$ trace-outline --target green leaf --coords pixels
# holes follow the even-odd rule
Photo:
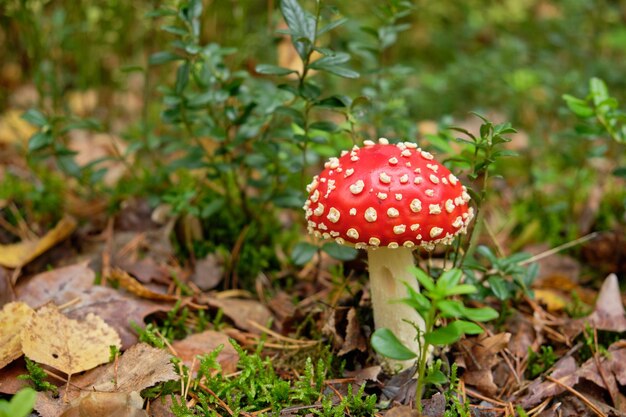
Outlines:
[[[437,385],[445,384],[448,380],[444,373],[440,370],[432,370],[434,371],[428,373],[426,377],[424,379],[424,383],[427,384],[439,384]]]
[[[353,70],[344,67],[334,66],[332,67],[327,67],[322,69],[326,71],[341,77],[351,79],[355,79],[360,77],[359,73]]]
[[[504,279],[498,276],[490,276],[488,280],[489,285],[494,295],[499,299],[504,301],[511,297],[510,292],[508,284]]]
[[[294,247],[291,253],[291,259],[295,265],[303,265],[310,261],[318,250],[318,247],[307,242],[298,242]]]
[[[422,269],[416,267],[412,267],[411,270],[418,281],[425,289],[429,291],[433,291],[435,289],[435,285],[433,279],[426,274]]]
[[[291,32],[292,41],[300,57],[304,60],[307,56],[311,49],[315,40],[316,22],[315,18],[302,9],[297,0],[281,0],[280,6],[281,12]]]
[[[162,52],[157,52],[151,55],[148,61],[150,65],[157,65],[182,59],[181,57],[171,52],[167,51],[160,51]]]
[[[444,293],[446,297],[454,295],[471,294],[475,293],[479,290],[473,285],[469,284],[461,284],[454,287],[445,290]]]
[[[564,94],[562,97],[565,101],[569,109],[576,115],[582,118],[586,118],[594,116],[594,110],[590,107],[586,101],[567,94]]]
[[[464,307],[463,313],[462,317],[473,321],[484,322],[492,320],[497,318],[500,314],[494,309],[489,307],[479,308],[474,308]]]
[[[407,290],[409,296],[400,301],[412,307],[418,311],[422,316],[426,316],[431,307],[431,304],[427,297],[417,291],[413,288],[407,283],[403,282]]]
[[[255,71],[260,74],[271,75],[285,75],[298,72],[296,70],[292,70],[287,68],[281,67],[274,65],[264,64],[260,64],[256,66]]]
[[[441,289],[445,294],[449,290],[457,286],[458,282],[462,279],[462,270],[458,269],[459,268],[455,268],[444,272],[438,279],[436,284],[436,288]]]
[[[345,261],[349,261],[355,259],[358,254],[358,251],[352,247],[341,245],[335,242],[328,242],[322,246],[321,250],[325,252],[332,257],[338,260]]]
[[[175,85],[175,92],[179,95],[181,95],[187,85],[189,80],[190,68],[190,62],[187,61],[182,65],[178,68],[177,73]]]
[[[464,317],[465,308],[462,302],[454,300],[438,300],[435,305],[440,311],[444,317],[449,318],[455,318]]]
[[[386,328],[375,330],[371,338],[371,344],[374,350],[383,356],[386,357],[397,360],[409,360],[417,357],[416,353],[415,353],[402,344],[402,342],[394,335],[392,331]]]
[[[476,324],[466,321],[460,320],[456,320],[444,327],[439,328],[431,332],[425,334],[424,339],[426,343],[439,346],[448,345],[456,342],[465,334],[479,334],[483,332],[482,328]]]
[[[21,118],[31,124],[41,128],[47,125],[48,121],[45,115],[36,109],[30,109],[21,115]]]
[[[456,321],[448,325],[437,329],[424,335],[424,341],[429,344],[437,346],[450,345],[454,343],[460,339],[464,335],[460,331],[458,327],[453,325]]]
[[[590,85],[590,93],[595,106],[600,107],[606,100],[610,98],[607,87],[603,80],[596,77],[590,79],[589,87]]]
[[[344,108],[348,106],[350,102],[350,98],[345,96],[338,95],[334,95],[329,97],[323,98],[314,104],[319,107],[338,108]]]
[[[317,35],[319,36],[325,33],[330,31],[335,28],[347,22],[349,20],[346,18],[340,18],[336,20],[329,23],[323,27],[319,29]]]
[[[49,132],[37,132],[29,139],[28,148],[28,152],[34,152],[39,150],[52,144],[53,142],[53,138]]]
[[[623,178],[626,178],[626,167],[619,167],[614,170],[613,170],[612,174],[615,176]]]
[[[335,123],[328,121],[320,121],[312,123],[309,127],[312,129],[320,130],[323,131],[332,132],[336,131],[338,127]]]
[[[323,69],[334,66],[342,64],[348,62],[350,59],[350,55],[346,53],[342,52],[338,52],[331,55],[323,56],[310,64],[309,67],[313,69]]]
[[[14,417],[25,417],[32,411],[36,399],[37,393],[34,389],[26,387],[22,389],[15,394],[9,403],[7,409],[7,416]]]
[[[309,68],[323,70],[347,78],[359,78],[359,73],[341,66],[343,64],[350,60],[350,55],[342,52],[338,52],[331,55],[325,56],[315,61],[309,65]]]

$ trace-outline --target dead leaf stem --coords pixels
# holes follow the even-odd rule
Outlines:
[[[546,374],[545,378],[550,381],[558,385],[572,394],[578,398],[586,405],[599,417],[606,417],[608,416],[604,413],[594,404],[582,394],[578,391],[573,388],[568,386],[557,379],[550,376]]]

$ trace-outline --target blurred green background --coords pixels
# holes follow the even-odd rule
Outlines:
[[[339,148],[376,136],[414,140],[452,160],[459,149],[447,127],[455,124],[475,132],[481,124],[469,112],[476,111],[497,122],[509,121],[518,131],[509,147],[520,156],[497,162],[487,217],[493,233],[491,237],[509,252],[533,243],[560,244],[592,231],[623,231],[625,210],[623,137],[611,136],[595,112],[577,116],[570,111],[562,96],[588,97],[592,76],[605,81],[612,100],[613,120],[622,131],[626,78],[626,2],[603,0],[545,0],[349,1],[322,1],[319,8],[321,21],[343,23],[320,36],[318,46],[350,54],[347,66],[361,76],[344,78],[322,70],[308,74],[315,95],[344,98],[349,110],[334,113],[323,109],[310,112],[314,99],[283,86],[297,84],[297,79],[257,73],[259,63],[298,69],[302,64],[286,36],[278,0],[205,0],[194,18],[171,23],[176,11],[187,10],[185,2],[105,0],[95,1],[5,0],[0,7],[0,114],[36,108],[52,119],[42,120],[39,127],[56,133],[23,152],[41,185],[33,190],[20,184],[7,168],[3,199],[18,201],[26,191],[41,211],[60,213],[65,199],[53,199],[64,182],[33,162],[31,153],[48,147],[57,159],[50,172],[59,169],[79,182],[81,199],[110,194],[114,210],[127,196],[146,195],[153,206],[166,201],[176,211],[208,220],[230,198],[228,189],[238,190],[243,211],[220,215],[219,228],[204,225],[204,235],[184,237],[186,250],[199,256],[214,250],[230,251],[237,240],[253,236],[290,247],[297,238],[292,224],[276,215],[255,224],[254,210],[294,208],[292,218],[299,222],[304,184],[326,157],[338,154]],[[76,155],[54,142],[76,126],[65,123],[73,116],[95,119],[102,131],[119,136],[120,156],[137,169],[122,176],[137,180],[101,185],[104,170],[97,175],[69,158]],[[219,80],[190,87],[187,63],[194,66],[199,45],[207,47],[204,64]],[[208,163],[223,187],[216,191],[188,171]],[[181,102],[193,97],[207,107],[210,117],[192,108],[195,119],[180,121]],[[192,96],[202,90],[219,84],[225,99]],[[269,239],[276,222],[293,228],[287,238]],[[218,142],[217,150],[198,141],[180,142],[208,134]],[[159,161],[159,155],[170,155],[184,153],[175,163]],[[319,7],[314,0],[302,0],[301,5],[311,13]],[[319,123],[317,136],[308,133],[309,121]],[[260,268],[277,261],[272,259],[261,262],[249,261]],[[232,179],[223,173],[229,169],[240,170]],[[206,158],[193,153],[208,147]],[[152,159],[141,158],[144,150],[152,153]],[[254,229],[267,220],[266,231]],[[232,145],[227,132],[236,131]],[[273,110],[256,115],[260,107]],[[217,123],[224,112],[226,124]],[[257,231],[248,236],[247,225]],[[237,178],[246,178],[247,184],[239,184]],[[197,245],[203,238],[213,243]]]

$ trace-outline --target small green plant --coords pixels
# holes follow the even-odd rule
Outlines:
[[[80,166],[75,162],[76,151],[70,149],[68,134],[71,130],[84,129],[98,131],[102,129],[98,121],[91,119],[84,119],[73,116],[61,115],[47,115],[36,109],[30,109],[22,115],[23,119],[39,129],[29,140],[28,147],[29,164],[36,166],[46,160],[52,160],[61,173],[68,177],[76,180],[89,191],[101,181],[106,172],[106,168],[98,168],[97,164],[102,163],[104,159],[98,160],[91,164]]]
[[[623,144],[626,143],[626,113],[619,109],[619,104],[618,100],[610,95],[605,82],[601,78],[592,77],[589,82],[589,94],[584,98],[578,98],[568,94],[562,95],[569,109],[577,116],[585,120],[585,125],[579,126],[578,131],[589,135],[607,133],[614,142]]]
[[[525,264],[532,256],[525,253],[516,253],[507,257],[499,257],[487,246],[481,245],[476,248],[477,260],[466,259],[463,266],[467,278],[467,282],[477,286],[479,299],[492,294],[501,301],[505,301],[522,294],[532,295],[531,286],[537,276],[539,270],[537,263]]]
[[[468,171],[468,177],[479,184],[478,190],[468,187],[468,192],[471,196],[477,212],[468,246],[462,257],[455,257],[455,266],[461,265],[467,256],[471,256],[475,250],[477,246],[484,219],[484,210],[480,210],[487,198],[490,183],[489,181],[496,161],[502,157],[517,156],[516,152],[501,148],[512,139],[504,135],[516,133],[516,131],[509,122],[496,124],[477,113],[472,113],[482,120],[478,136],[461,127],[450,127],[451,130],[462,133],[465,137],[457,137],[456,140],[468,146],[459,156],[449,159],[449,161]],[[460,240],[457,249],[457,255],[460,247]]]
[[[527,370],[529,378],[533,379],[540,375],[549,369],[558,359],[557,355],[554,352],[552,346],[541,345],[539,352],[532,351],[529,346],[528,357],[528,365]]]
[[[55,397],[58,393],[58,390],[56,386],[49,382],[44,380],[49,376],[40,365],[26,357],[25,356],[26,367],[28,374],[18,376],[18,379],[28,380],[34,388],[38,391],[47,391],[51,392]]]
[[[404,346],[394,334],[387,329],[379,329],[374,332],[371,339],[372,347],[380,354],[391,359],[402,360],[417,359],[417,369],[419,376],[416,391],[416,405],[421,411],[421,400],[426,384],[439,382],[446,377],[440,370],[436,369],[430,374],[425,371],[430,348],[436,346],[448,346],[454,343],[467,334],[480,334],[484,330],[473,321],[488,321],[498,317],[498,312],[489,307],[477,308],[469,308],[455,296],[477,293],[478,289],[473,285],[461,283],[463,275],[462,270],[456,268],[443,272],[439,278],[435,280],[419,268],[414,268],[413,273],[424,290],[420,294],[407,285],[408,297],[400,301],[416,309],[425,321],[425,330],[422,335],[418,327],[414,324],[420,347],[420,352],[414,352]]]
[[[206,416],[223,416],[222,412],[234,415],[242,415],[246,413],[258,413],[263,416],[279,416],[281,410],[294,405],[303,406],[312,405],[319,400],[323,404],[320,415],[326,416],[345,415],[333,414],[337,407],[348,411],[354,416],[373,416],[376,399],[374,395],[365,396],[363,385],[356,393],[350,387],[340,403],[333,403],[332,395],[323,393],[326,380],[333,377],[332,356],[328,352],[315,363],[308,357],[300,375],[292,380],[282,377],[273,365],[272,358],[260,356],[264,345],[260,344],[255,352],[247,352],[235,342],[230,340],[238,355],[238,372],[230,375],[224,375],[217,357],[224,347],[222,346],[207,354],[199,356],[199,367],[196,377],[190,380],[189,389],[198,399],[198,403],[192,408],[187,407],[185,400],[173,398],[172,412],[178,417],[183,417],[199,415]],[[175,385],[165,385],[150,392],[150,397],[178,393]],[[189,370],[181,365],[186,381]]]
[[[582,318],[587,316],[593,312],[593,308],[584,302],[580,297],[577,291],[574,290],[570,292],[571,302],[565,306],[564,311],[572,318]]]
[[[10,401],[0,399],[0,417],[25,417],[29,415],[34,406],[37,394],[36,391],[30,388],[23,388],[12,397]]]
[[[446,400],[446,410],[444,413],[444,417],[471,417],[471,413],[468,401],[462,401],[460,397],[461,397],[459,390],[459,379],[457,375],[458,367],[456,363],[453,363],[450,370],[449,383],[448,387],[444,392],[444,396]]]

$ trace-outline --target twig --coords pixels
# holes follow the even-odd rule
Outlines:
[[[527,264],[532,263],[552,255],[569,248],[583,243],[593,239],[598,236],[598,232],[594,232],[574,240],[563,244],[538,254],[518,263],[518,265],[522,266]]]
[[[468,396],[492,403],[501,407],[506,407],[507,403],[494,399],[484,396],[481,394],[473,390],[466,387],[465,391]]]
[[[578,398],[586,405],[599,417],[606,417],[608,416],[604,413],[594,404],[578,391],[573,388],[566,385],[557,379],[550,376],[546,374],[545,378],[550,381],[558,385],[568,391],[572,394]]]
[[[314,345],[319,343],[319,341],[309,340],[303,340],[291,338],[282,335],[264,326],[253,320],[248,320],[248,323],[259,330],[281,341],[294,344],[301,344],[306,346],[310,345]]]
[[[526,411],[529,416],[533,416],[541,413],[545,409],[552,399],[553,398],[546,398],[543,402],[538,405],[530,410]]]
[[[81,298],[79,297],[75,297],[75,298],[61,305],[57,306],[58,311],[59,310],[63,310],[71,306],[80,302],[81,300]]]
[[[201,382],[197,385],[205,391],[215,398],[218,403],[230,416],[234,416],[233,412],[224,401],[220,398],[209,388]]]
[[[600,358],[598,352],[598,337],[597,328],[594,327],[593,331],[594,341],[594,349],[593,356],[595,364],[602,379],[608,391],[614,407],[618,405],[618,393],[615,392],[615,385],[609,384],[609,381],[605,373],[605,370],[600,361]]]

